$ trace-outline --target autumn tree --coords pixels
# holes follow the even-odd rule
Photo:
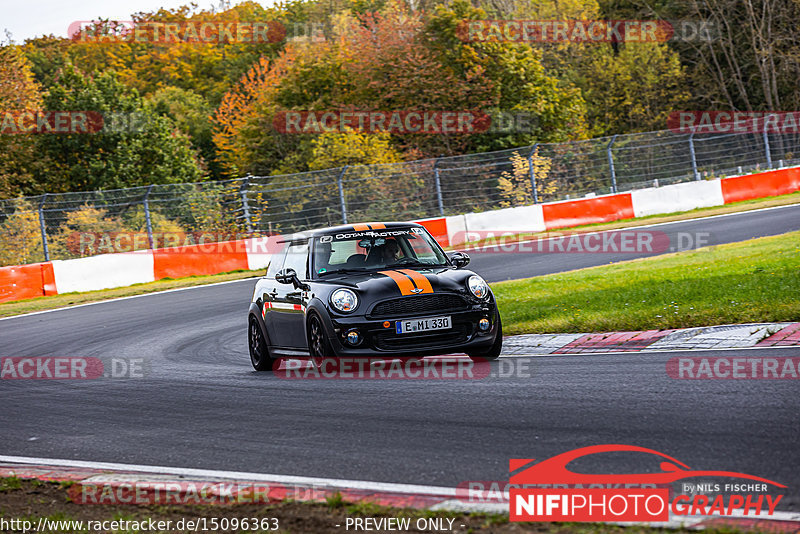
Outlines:
[[[450,65],[466,80],[477,76],[489,93],[488,109],[510,112],[527,112],[533,115],[532,127],[529,131],[477,136],[471,150],[492,150],[520,146],[537,142],[559,141],[585,137],[587,133],[585,121],[586,105],[580,92],[574,84],[551,75],[545,67],[541,51],[524,43],[492,41],[468,41],[460,36],[459,28],[463,21],[488,19],[488,15],[483,9],[474,7],[465,0],[455,0],[446,6],[439,5],[426,24],[426,34],[432,47],[440,56],[443,63]]]
[[[42,105],[41,88],[34,78],[30,63],[18,47],[14,45],[0,46],[0,120],[5,120],[6,113],[13,113],[23,111],[39,111]],[[46,162],[36,153],[35,140],[32,135],[0,135],[0,198],[32,193],[38,189],[34,177],[34,169],[46,166]]]
[[[685,86],[686,78],[678,56],[665,43],[628,43],[621,47],[618,54],[606,53],[597,54],[583,72],[591,82],[584,85],[584,92],[587,102],[591,102],[589,113],[596,135],[603,135],[642,131],[666,130],[668,114],[688,105],[690,94]]]
[[[511,155],[510,162],[512,166],[512,171],[504,171],[498,181],[499,196],[503,199],[500,203],[500,207],[509,207],[533,204],[535,199],[540,202],[555,194],[557,190],[557,181],[549,175],[552,163],[550,158],[540,155],[537,147],[529,159],[515,152]],[[531,180],[531,162],[533,166],[533,175],[536,181],[536,187],[537,197],[533,196],[533,184]]]

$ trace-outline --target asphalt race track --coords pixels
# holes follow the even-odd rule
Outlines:
[[[69,356],[143,359],[144,379],[60,380],[0,380],[0,455],[85,460],[451,486],[470,480],[507,480],[508,458],[546,458],[580,446],[608,443],[636,444],[666,453],[696,469],[738,471],[778,481],[790,487],[779,509],[800,510],[800,386],[797,380],[682,381],[668,378],[664,363],[676,353],[541,356],[503,359],[492,364],[494,372],[513,362],[522,377],[469,380],[321,380],[288,380],[252,371],[247,354],[244,318],[254,282],[248,280],[67,309],[0,321],[0,356]],[[667,232],[711,232],[711,245],[800,229],[800,206],[652,227]],[[631,258],[629,254],[486,254],[475,254],[472,267],[493,281],[559,271]],[[632,473],[653,469],[650,457],[612,455],[585,463],[586,471]],[[799,356],[799,348],[705,352],[708,356]]]

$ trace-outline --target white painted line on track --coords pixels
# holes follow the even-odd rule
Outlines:
[[[212,479],[270,482],[308,486],[368,490],[391,493],[426,495],[441,497],[457,497],[457,489],[448,487],[321,478],[229,471],[182,468],[128,464],[0,455],[0,463],[48,467],[66,467],[124,471],[151,474],[191,477],[205,477]],[[447,499],[429,508],[433,510],[447,510],[452,511],[508,513],[508,503],[471,503],[456,499]],[[690,525],[714,518],[713,516],[675,516],[671,514],[670,522],[630,523],[613,523],[627,526],[640,525],[677,527]],[[800,521],[800,513],[794,512],[776,511],[765,520],[792,521]],[[737,510],[730,515],[717,517],[722,518],[753,518]],[[96,479],[96,482],[113,480],[113,474],[90,477],[86,480]]]
[[[174,475],[190,477],[203,477],[224,479],[280,483],[322,487],[358,489],[383,492],[451,497],[456,495],[456,488],[408,484],[324,478],[271,474],[189,468],[184,468],[86,461],[0,455],[0,462],[34,466],[65,467],[138,472],[165,475]]]
[[[591,235],[648,228],[713,219],[734,216],[738,216],[765,211],[787,208],[796,207],[800,206],[800,203],[779,206],[775,206],[751,210],[728,213],[666,222],[640,225],[621,228],[603,230],[601,229],[589,232],[584,232],[574,231],[570,234],[570,228],[553,229],[552,232],[560,232],[567,236],[574,235]],[[497,245],[474,245],[469,248],[460,249],[467,252],[472,251],[482,251],[488,249],[500,248],[505,246],[526,244],[557,239],[563,239],[565,235],[558,235],[558,236],[534,238],[523,241],[518,241]],[[665,214],[662,216],[669,216],[669,214]],[[547,232],[536,232],[538,233],[548,233]],[[655,253],[653,256],[660,255]],[[518,234],[521,232],[513,232]]]
[[[253,277],[213,283],[151,292],[134,295],[129,296],[97,301],[33,312],[5,317],[0,318],[1,321],[61,311],[74,309],[94,305],[115,302],[161,294],[177,292],[228,284],[256,279],[258,276]],[[108,288],[111,289],[118,289],[116,288]]]

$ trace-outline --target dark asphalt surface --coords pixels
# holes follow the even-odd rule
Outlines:
[[[445,381],[321,381],[287,380],[252,370],[246,353],[245,316],[254,281],[245,281],[105,303],[0,321],[0,356],[70,356],[143,359],[144,378],[67,381],[0,380],[0,455],[13,455],[453,486],[468,480],[507,480],[508,458],[546,458],[577,447],[607,443],[635,444],[661,451],[697,469],[738,471],[776,480],[790,487],[780,509],[800,510],[800,382],[795,380],[683,381],[668,378],[664,363],[677,353],[547,356],[502,360],[492,364],[495,371],[512,361],[522,377]],[[800,229],[800,206],[663,226],[665,232],[711,232],[715,244]],[[492,281],[611,262],[602,254],[520,256],[477,254],[472,267]],[[587,471],[627,473],[656,469],[650,457],[611,455],[582,463]],[[800,356],[799,348],[705,352],[710,356]]]

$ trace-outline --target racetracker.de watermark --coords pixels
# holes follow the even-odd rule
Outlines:
[[[56,356],[52,357],[6,357],[0,358],[0,380],[87,380],[110,379],[129,379],[144,378],[147,371],[145,360],[141,358],[124,358],[118,357],[106,358],[84,357],[67,357]]]
[[[283,41],[287,35],[286,27],[278,21],[224,21],[202,20],[180,21],[75,21],[68,26],[68,34],[74,42],[96,44],[135,43],[168,44],[186,43],[201,44],[224,43],[277,43]]]
[[[529,360],[524,358],[504,359],[494,362],[484,359],[452,356],[434,356],[422,358],[378,359],[362,357],[350,357],[324,358],[317,362],[294,359],[277,359],[273,365],[273,372],[277,377],[285,379],[340,380],[475,380],[490,378],[531,378],[532,372]]]
[[[25,110],[21,111],[0,111],[0,135],[49,134],[96,134],[135,133],[144,131],[149,119],[145,113],[137,112],[102,112],[84,110],[80,111],[50,111]]]
[[[756,112],[734,111],[674,111],[669,114],[667,121],[667,127],[675,133],[690,134],[708,134],[712,133],[735,134],[762,133],[795,134],[800,133],[800,111],[762,111]]]
[[[354,111],[327,110],[329,111],[284,111],[276,113],[272,125],[277,132],[288,134],[320,134],[330,132],[356,131],[362,133],[420,134],[466,134],[483,133],[489,130],[491,119],[487,114],[477,111],[436,111],[432,110]]]
[[[192,246],[192,252],[203,254],[238,253],[256,253],[271,254],[282,252],[286,245],[281,235],[261,236],[244,233],[222,232],[156,232],[112,231],[100,232],[72,232],[66,236],[66,249],[74,255],[81,256],[100,254],[123,253],[154,248],[165,254],[173,253],[180,254],[186,253],[185,247]]]
[[[168,505],[200,505],[219,504],[226,505],[249,504],[269,504],[285,499],[289,488],[283,485],[250,483],[162,481],[156,482],[134,481],[117,481],[99,484],[81,484],[72,486],[67,490],[71,500],[74,504],[93,505],[118,505],[122,504],[145,505],[157,504]],[[311,497],[320,491],[313,488],[292,488],[292,495],[297,494],[301,491]]]
[[[666,371],[668,376],[673,379],[698,380],[746,380],[751,379],[796,380],[800,379],[800,357],[675,357],[668,360],[666,364]]]
[[[520,236],[520,231],[486,231],[456,232],[451,241],[457,243],[475,243],[466,250],[482,253],[490,253],[507,254],[512,253],[529,254],[578,253],[591,253],[658,254],[696,249],[712,244],[712,234],[708,232],[680,232],[670,235],[662,231],[640,230],[618,230],[602,232],[552,232],[542,236],[530,237]]]
[[[431,135],[531,133],[539,127],[539,116],[531,112],[521,111],[488,110],[484,111],[462,110],[325,110],[321,111],[289,110],[276,113],[272,122],[274,130],[286,134],[316,134],[350,131],[367,134],[387,133],[396,135],[419,134]]]
[[[581,43],[648,43],[674,41],[711,41],[719,34],[711,21],[688,20],[517,20],[462,20],[457,27],[456,34],[464,42],[505,42],[528,43],[570,42]]]

